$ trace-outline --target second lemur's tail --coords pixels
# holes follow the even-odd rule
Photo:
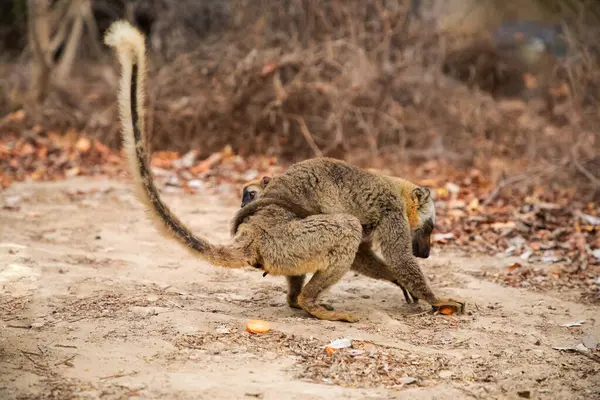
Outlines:
[[[248,265],[242,251],[228,246],[213,245],[206,240],[193,234],[189,228],[177,218],[163,202],[153,181],[151,171],[148,164],[149,160],[146,148],[146,133],[144,125],[144,89],[146,73],[146,63],[145,38],[140,31],[125,21],[117,21],[111,25],[105,36],[105,43],[109,46],[115,48],[122,68],[118,96],[118,100],[124,144],[129,165],[138,197],[147,207],[150,215],[163,235],[173,238],[197,255],[215,265],[231,268],[241,268]]]

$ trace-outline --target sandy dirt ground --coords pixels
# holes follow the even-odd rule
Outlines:
[[[12,207],[0,209],[0,399],[35,398],[67,399],[71,398],[270,399],[451,399],[474,398],[507,399],[600,399],[600,364],[577,353],[556,351],[553,346],[578,344],[584,336],[600,337],[600,307],[578,302],[576,296],[503,287],[482,276],[479,272],[505,269],[513,261],[492,257],[465,258],[437,250],[421,264],[437,293],[467,299],[469,313],[459,316],[431,315],[426,304],[406,305],[398,287],[350,273],[326,295],[326,300],[338,309],[348,310],[362,318],[357,324],[320,321],[286,305],[284,278],[264,276],[258,270],[224,270],[195,259],[174,243],[161,238],[147,220],[127,183],[80,178],[56,183],[17,184],[0,194],[0,200]],[[197,232],[219,242],[228,238],[228,224],[240,202],[233,194],[191,195],[165,193],[165,201]],[[248,319],[265,319],[274,329],[265,335],[250,335],[243,329]],[[351,336],[354,347],[327,355],[323,347],[333,339]],[[581,326],[565,327],[561,324],[585,320]]]

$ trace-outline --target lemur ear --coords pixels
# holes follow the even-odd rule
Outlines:
[[[430,199],[431,195],[431,192],[429,188],[425,187],[416,187],[411,193],[411,197],[413,201],[417,202],[418,205],[422,205],[426,203]]]
[[[271,178],[272,177],[266,176],[264,176],[261,181],[261,185],[263,188],[267,186],[266,185],[270,182]]]

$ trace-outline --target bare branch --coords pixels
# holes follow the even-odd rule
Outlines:
[[[315,156],[320,157],[323,155],[321,151],[314,140],[307,126],[303,117],[291,114],[287,114],[287,116],[295,120],[299,125],[302,134],[308,144],[314,152]]]
[[[71,6],[73,11],[75,20],[72,26],[69,37],[57,69],[56,77],[61,81],[67,78],[72,68],[83,31],[83,18],[80,9],[86,6],[79,1],[73,1]]]
[[[52,39],[49,45],[49,50],[51,54],[54,54],[60,46],[65,40],[67,36],[67,32],[70,25],[70,20],[66,20],[61,23],[58,30]],[[68,18],[68,16],[65,17]]]
[[[101,41],[99,37],[99,33],[95,18],[93,14],[91,5],[91,1],[88,0],[82,5],[81,10],[84,22],[87,29],[87,32],[91,39],[92,47],[96,57],[102,57]]]
[[[537,177],[546,176],[550,176],[556,171],[563,168],[568,164],[568,160],[563,160],[563,161],[552,167],[541,166],[537,168],[532,169],[521,174],[514,175],[500,181],[496,187],[487,197],[484,201],[482,205],[489,205],[496,197],[502,189],[531,180]]]

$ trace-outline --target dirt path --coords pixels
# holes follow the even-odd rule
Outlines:
[[[0,195],[0,202],[18,203],[19,210],[0,209],[0,398],[147,398],[308,399],[342,398],[363,399],[447,399],[470,398],[600,399],[600,364],[576,353],[560,353],[551,346],[576,344],[586,335],[600,336],[600,307],[562,300],[556,293],[536,293],[505,287],[480,279],[476,273],[484,267],[492,271],[510,266],[510,260],[485,257],[465,259],[437,251],[422,264],[437,292],[467,299],[470,307],[468,315],[446,317],[429,315],[426,305],[406,306],[401,291],[389,284],[350,274],[326,296],[334,307],[351,311],[363,318],[356,325],[315,320],[285,304],[285,280],[252,270],[222,270],[193,259],[175,244],[161,239],[145,219],[128,186],[117,182],[78,179],[57,183],[16,185]],[[167,194],[164,199],[197,231],[219,241],[227,239],[229,219],[237,209],[238,199]],[[247,320],[257,318],[270,321],[274,329],[269,335],[251,336],[242,329]],[[354,348],[327,356],[322,347],[333,339],[346,336],[354,338]],[[562,323],[585,320],[581,327],[565,328]]]

